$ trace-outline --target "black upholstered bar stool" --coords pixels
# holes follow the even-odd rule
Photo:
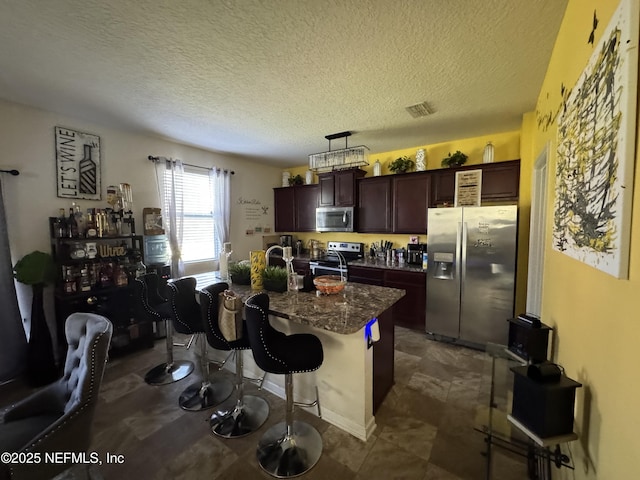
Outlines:
[[[177,332],[185,334],[197,334],[200,345],[201,383],[192,384],[180,394],[179,401],[181,408],[191,411],[198,411],[211,408],[221,403],[229,397],[233,391],[233,384],[227,379],[217,379],[213,382],[210,381],[209,361],[207,357],[207,344],[204,332],[204,328],[199,305],[196,299],[196,279],[192,277],[187,277],[168,283],[168,290],[173,326]]]
[[[219,294],[228,289],[228,283],[217,283],[204,288],[200,293],[200,306],[203,318],[208,344],[213,348],[225,351],[233,350],[235,356],[236,374],[235,388],[236,392],[236,400],[234,406],[227,402],[216,408],[210,419],[211,432],[218,436],[226,438],[236,438],[244,436],[258,429],[267,419],[269,412],[269,406],[266,400],[256,395],[244,395],[243,356],[243,350],[250,350],[250,345],[246,325],[243,321],[242,337],[234,341],[227,341],[220,330],[219,321]]]
[[[175,360],[173,356],[173,328],[171,322],[171,308],[169,302],[159,294],[159,276],[155,273],[148,273],[136,278],[134,284],[135,311],[138,316],[152,322],[164,321],[166,333],[166,362],[156,366],[146,373],[145,380],[150,385],[164,385],[178,381],[190,375],[194,368],[193,362],[186,360]]]
[[[269,299],[268,294],[260,293],[248,298],[245,305],[245,318],[251,346],[256,364],[266,372],[285,375],[286,412],[286,420],[271,427],[260,439],[257,450],[257,460],[262,469],[271,475],[280,478],[287,478],[301,475],[311,469],[319,460],[322,450],[322,440],[318,431],[308,423],[293,420],[294,405],[317,406],[320,414],[319,399],[310,404],[301,404],[293,401],[293,373],[310,372],[319,368],[323,361],[323,349],[320,340],[312,334],[300,334],[286,335],[271,326],[268,319]]]

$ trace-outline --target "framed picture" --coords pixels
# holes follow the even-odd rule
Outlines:
[[[628,272],[636,135],[636,102],[637,96],[639,11],[637,1],[622,0],[604,32],[589,61],[564,103],[558,118],[558,135],[553,235],[553,249],[618,278],[628,278]]]
[[[55,126],[57,196],[61,198],[96,200],[101,200],[100,148],[100,140],[98,136],[62,127]]]
[[[456,172],[455,179],[455,189],[454,206],[456,207],[473,206],[481,206],[482,169],[476,170],[468,170]]]

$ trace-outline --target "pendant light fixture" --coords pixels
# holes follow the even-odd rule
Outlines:
[[[316,171],[328,171],[368,165],[368,147],[363,145],[352,147],[348,147],[347,138],[353,134],[349,131],[324,136],[329,142],[329,151],[309,155],[309,169]],[[345,148],[331,151],[331,140],[345,137]]]

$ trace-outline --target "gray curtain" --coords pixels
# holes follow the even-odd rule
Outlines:
[[[24,369],[26,355],[27,343],[16,295],[6,217],[5,213],[2,174],[0,174],[0,305],[2,306],[0,314],[0,362],[0,383],[16,378]]]

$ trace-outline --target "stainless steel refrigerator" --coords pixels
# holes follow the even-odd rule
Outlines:
[[[444,337],[477,346],[482,346],[489,342],[507,344],[508,318],[513,318],[514,308],[517,237],[517,205],[499,206],[450,208],[428,208],[428,262],[426,288],[426,331],[436,337]]]

